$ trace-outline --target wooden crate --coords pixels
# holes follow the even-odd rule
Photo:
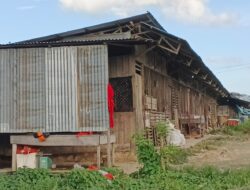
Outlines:
[[[149,111],[145,111],[145,123],[146,137],[149,139],[153,142],[155,146],[159,146],[160,144],[160,139],[157,134],[156,130],[156,126],[158,122],[165,121],[167,121],[170,117],[170,113],[162,112],[152,111],[153,110]]]
[[[146,94],[145,99],[145,109],[148,110],[157,110],[157,99],[150,96],[147,96]]]

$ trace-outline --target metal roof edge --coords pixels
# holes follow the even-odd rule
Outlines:
[[[86,34],[106,29],[111,28],[118,25],[122,25],[131,21],[140,21],[150,19],[154,24],[156,26],[164,30],[164,29],[159,23],[153,16],[150,12],[145,13],[121,19],[116,20],[109,22],[99,24],[91,26],[65,32],[53,34],[51,35],[40,37],[22,41],[15,43],[22,43],[34,41],[57,41],[61,39],[62,38],[73,36]]]

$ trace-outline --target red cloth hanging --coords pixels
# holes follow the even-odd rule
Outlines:
[[[113,88],[109,82],[108,87],[108,108],[109,114],[110,128],[113,128],[114,126],[114,105],[115,107],[114,100],[114,92]]]

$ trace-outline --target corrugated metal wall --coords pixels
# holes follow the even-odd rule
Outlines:
[[[64,47],[51,48],[0,49],[0,133],[11,133],[34,132],[41,130],[47,132],[64,132],[87,131],[105,131],[108,127],[109,123],[107,105],[107,92],[106,92],[108,81],[108,54],[107,46],[101,45],[94,46]]]

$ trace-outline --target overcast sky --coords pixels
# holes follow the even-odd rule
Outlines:
[[[28,39],[79,28],[114,20],[129,16],[132,16],[150,11],[166,30],[171,33],[187,40],[195,51],[201,56],[205,63],[221,81],[224,86],[230,91],[242,93],[250,95],[250,1],[244,0],[139,0],[41,0],[7,0],[1,2],[0,11],[0,21],[1,25],[0,36],[0,43],[5,43]]]

